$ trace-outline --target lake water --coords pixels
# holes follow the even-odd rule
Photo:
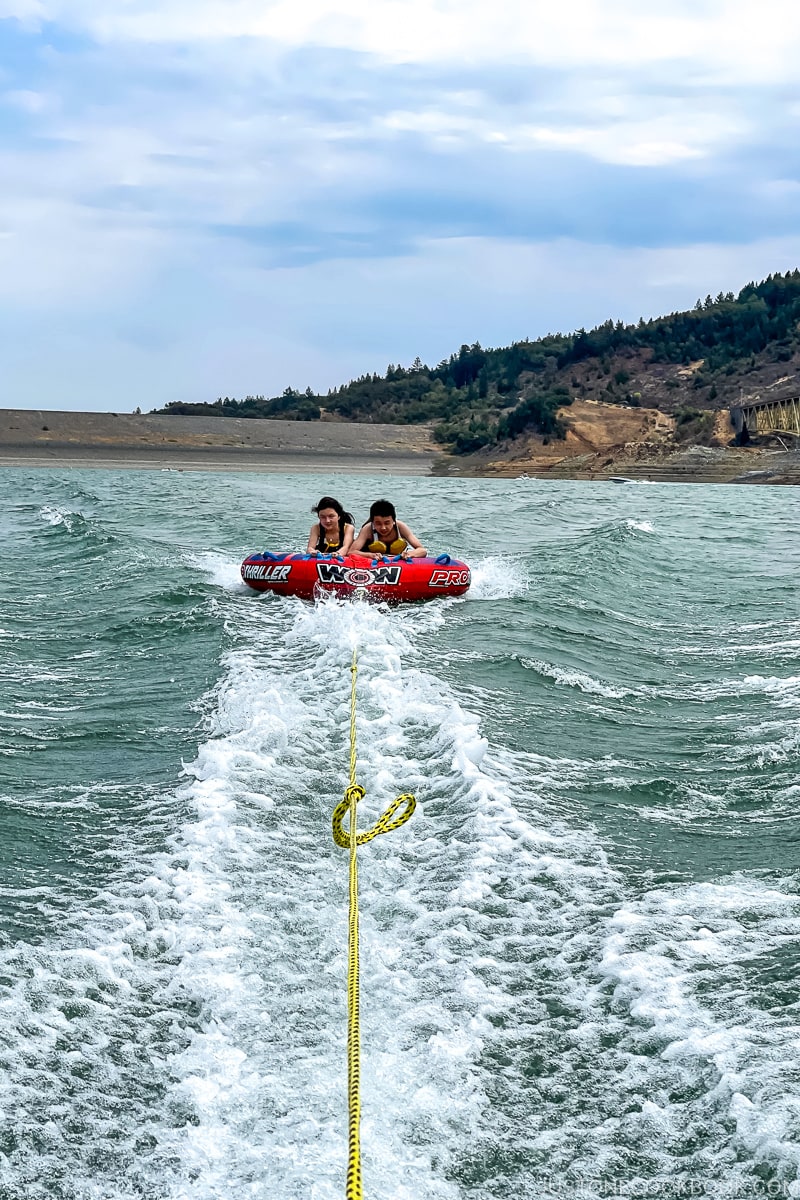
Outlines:
[[[798,885],[800,705],[800,523],[796,491],[788,489],[415,478],[15,469],[0,471],[4,557],[0,619],[0,1199],[9,1200],[227,1199],[326,1200],[343,1196],[347,1148],[345,1030],[347,855],[331,842],[330,814],[348,784],[350,657],[358,646],[358,780],[366,787],[362,824],[406,789],[419,799],[412,821],[360,851],[363,1193],[372,1200],[488,1200],[545,1196],[800,1196],[800,889]],[[332,601],[314,605],[247,591],[238,570],[248,552],[305,545],[313,502],[331,491],[362,520],[372,499],[387,495],[427,546],[468,560],[475,580],[467,597],[393,609]]]

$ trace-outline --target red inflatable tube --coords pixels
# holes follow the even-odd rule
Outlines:
[[[412,602],[467,593],[471,580],[470,567],[446,554],[434,558],[407,559],[356,554],[344,556],[314,556],[289,552],[277,553],[266,551],[248,557],[241,566],[242,579],[252,589],[312,600],[326,594],[395,603]]]

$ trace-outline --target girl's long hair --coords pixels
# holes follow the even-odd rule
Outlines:
[[[346,512],[338,500],[329,496],[324,496],[319,501],[317,505],[312,507],[311,511],[318,515],[320,510],[328,508],[334,509],[338,516],[340,532],[344,535],[344,528],[345,524],[349,524],[354,525],[354,519],[352,513]]]

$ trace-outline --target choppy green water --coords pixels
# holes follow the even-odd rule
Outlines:
[[[327,1199],[344,1195],[346,858],[331,842],[328,818],[348,779],[349,655],[359,645],[359,771],[369,813],[410,787],[420,799],[414,821],[361,855],[364,1195],[399,1200],[580,1195],[800,1195],[800,1078],[797,1071],[800,906],[797,871],[800,722],[800,523],[793,489],[286,476],[9,470],[1,472],[3,546],[0,725],[0,1198],[254,1197]],[[390,610],[335,602],[315,606],[247,592],[237,574],[247,552],[305,541],[313,502],[330,490],[361,517],[372,499],[387,493],[427,544],[470,561],[476,581],[467,599]]]

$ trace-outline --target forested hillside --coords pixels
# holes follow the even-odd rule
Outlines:
[[[311,420],[320,418],[395,423],[434,422],[436,439],[456,453],[467,453],[527,433],[539,433],[545,441],[562,437],[565,430],[557,412],[577,398],[596,399],[628,406],[647,406],[675,414],[684,423],[699,422],[704,411],[722,408],[768,388],[776,393],[793,389],[800,359],[800,269],[745,286],[736,297],[733,293],[700,299],[692,310],[628,325],[610,320],[595,328],[519,342],[499,349],[462,345],[459,351],[431,368],[417,359],[409,368],[391,364],[384,375],[364,375],[322,396],[287,388],[280,397],[219,398],[215,403],[171,404],[155,412]]]

